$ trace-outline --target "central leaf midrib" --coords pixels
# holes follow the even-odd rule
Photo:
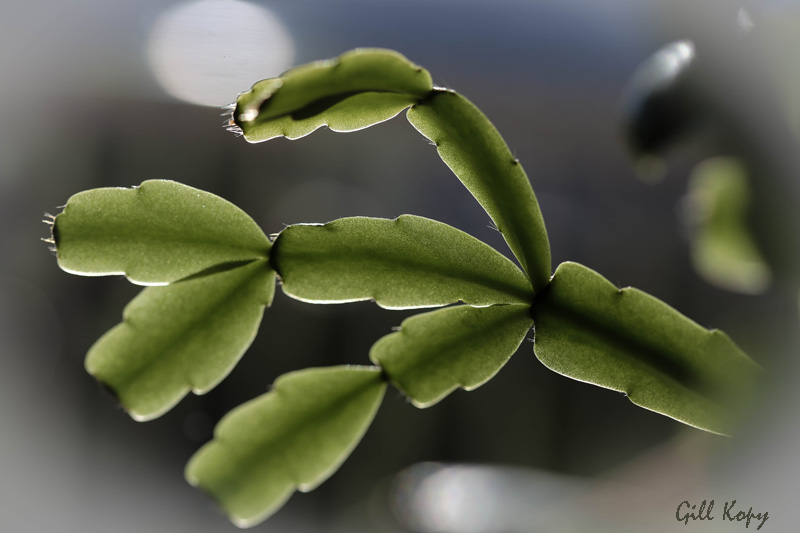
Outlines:
[[[254,268],[251,274],[243,278],[241,282],[235,285],[233,290],[228,291],[220,298],[214,301],[213,305],[209,305],[202,314],[198,315],[179,330],[177,334],[171,337],[162,349],[154,352],[133,371],[127,375],[121,385],[117,385],[121,389],[129,389],[150,367],[155,360],[173,351],[176,346],[181,344],[190,332],[196,330],[200,324],[222,313],[229,302],[239,295],[243,288],[251,282],[253,277],[259,274],[260,270]],[[246,268],[261,260],[256,259],[238,268]],[[194,385],[190,383],[184,383],[191,389]],[[123,324],[132,327],[127,319]]]
[[[334,418],[343,403],[349,403],[358,397],[367,393],[370,388],[384,386],[378,382],[379,377],[375,376],[374,380],[367,381],[351,390],[335,396],[333,400],[325,401],[331,406],[324,409],[316,409],[312,408],[304,412],[302,417],[291,417],[296,421],[283,425],[283,430],[257,442],[251,441],[246,444],[238,444],[233,440],[222,437],[216,437],[217,442],[222,448],[229,447],[240,457],[247,457],[241,462],[248,463],[254,455],[260,465],[274,458],[274,453],[265,449],[272,448],[279,448],[283,454],[283,449],[291,447],[311,427],[319,426],[321,422],[325,422],[331,419],[330,413],[334,413]],[[309,483],[315,480],[310,481],[293,479],[296,488],[299,484]],[[241,485],[234,480],[228,485]],[[279,445],[282,440],[289,441],[284,445]],[[291,472],[294,478],[296,473],[293,468]],[[286,403],[291,402],[283,398]]]
[[[442,277],[461,281],[507,295],[516,299],[521,303],[530,303],[533,297],[532,290],[522,288],[512,282],[508,282],[476,272],[460,269],[456,270],[457,264],[443,265],[427,262],[393,251],[387,254],[381,250],[382,259],[373,254],[363,257],[354,258],[350,250],[339,248],[335,250],[327,249],[322,252],[316,251],[294,250],[288,253],[277,251],[273,254],[276,259],[273,265],[282,279],[286,279],[281,271],[281,256],[290,260],[300,259],[313,258],[312,262],[316,265],[313,270],[322,269],[321,265],[330,263],[343,265],[352,264],[366,264],[375,267],[390,264],[390,268],[402,265],[402,269],[415,273],[420,271],[435,274]],[[471,274],[460,277],[454,277],[453,273]],[[512,267],[518,270],[516,266],[509,262]],[[499,304],[504,302],[494,302]]]
[[[640,341],[619,333],[614,328],[570,308],[568,304],[551,302],[547,304],[549,314],[555,315],[557,320],[568,323],[575,329],[600,337],[612,348],[619,348],[610,350],[611,357],[629,363],[642,364],[651,368],[656,374],[665,376],[684,388],[697,392],[696,384],[702,386],[703,395],[707,395],[712,387],[705,380],[690,368],[675,360],[673,356],[667,351],[655,349]],[[536,315],[537,304],[534,303],[534,321],[537,322]]]

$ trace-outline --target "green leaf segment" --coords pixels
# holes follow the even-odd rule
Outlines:
[[[221,265],[240,263],[267,258],[271,244],[269,240],[252,219],[237,207],[214,195],[166,180],[152,180],[132,189],[108,188],[85,191],[70,198],[62,213],[58,215],[53,231],[59,266],[67,272],[91,276],[124,274],[133,283],[145,285],[164,285]]]
[[[112,388],[133,418],[145,421],[159,416],[175,405],[190,389],[197,394],[205,393],[227,376],[254,339],[265,307],[271,303],[275,286],[275,275],[262,258],[241,266],[160,287],[147,287],[123,310],[124,321],[105,334],[89,351],[85,364],[88,372]]]
[[[534,353],[546,366],[569,377],[626,393],[634,403],[706,431],[729,433],[737,408],[746,402],[758,368],[725,334],[706,330],[657,299],[633,289],[620,290],[588,268],[572,263],[562,264],[551,278],[549,245],[542,217],[528,178],[490,122],[475,106],[455,92],[432,87],[429,74],[394,51],[365,49],[291,70],[282,77],[258,82],[233,105],[227,125],[253,143],[281,136],[298,139],[325,124],[336,131],[352,131],[385,121],[407,108],[411,124],[436,145],[441,158],[486,210],[504,236],[522,270],[491,247],[444,223],[406,214],[393,220],[360,217],[340,219],[324,225],[288,226],[271,242],[244,212],[216,196],[173,182],[149,181],[134,189],[98,189],[74,195],[54,221],[53,236],[60,267],[70,272],[88,275],[123,274],[135,283],[167,286],[146,288],[124,311],[124,320],[90,348],[86,369],[113,390],[122,404],[137,421],[159,417],[189,391],[205,393],[224,378],[252,342],[265,307],[271,305],[277,276],[286,295],[310,303],[340,303],[371,299],[384,308],[443,308],[411,317],[396,331],[379,340],[369,352],[375,367],[337,367],[294,372],[279,378],[270,392],[232,411],[218,424],[214,439],[193,457],[186,470],[187,479],[213,496],[237,525],[250,526],[268,517],[297,489],[309,490],[334,473],[366,431],[390,381],[418,407],[432,406],[457,388],[475,389],[497,373],[535,326]]]
[[[244,134],[249,142],[259,142],[282,136],[293,140],[302,137],[325,125],[337,132],[355,131],[390,119],[429,94],[433,88],[429,72],[408,61],[404,56],[390,50],[358,49],[346,53],[335,59],[316,62],[290,70],[281,77],[263,80],[253,85],[251,90],[239,96],[226,125],[235,132]]]
[[[507,145],[489,120],[467,99],[452,91],[434,91],[430,97],[412,108],[408,113],[408,120],[423,135],[434,143],[441,158],[485,209],[531,279],[535,292],[547,285],[551,272],[551,263],[549,243],[543,219],[533,190],[521,164],[512,155]]]
[[[276,241],[271,258],[274,266],[281,274],[283,291],[294,298],[312,303],[338,303],[372,299],[381,307],[397,309],[441,306],[461,302],[476,306],[532,302],[532,292],[529,280],[513,263],[488,245],[448,225],[421,217],[404,215],[394,220],[360,217],[341,219],[322,225],[298,225],[287,227]]]
[[[286,501],[294,490],[309,491],[329,477],[346,458],[367,430],[381,402],[386,386],[378,367],[342,366],[295,371],[278,378],[272,391],[235,409],[225,416],[215,429],[215,439],[196,453],[187,466],[186,475],[188,481],[212,494],[237,525],[246,527],[260,522]]]
[[[723,434],[730,432],[732,414],[750,397],[748,393],[758,368],[723,332],[703,328],[656,298],[634,288],[619,289],[594,271],[576,263],[566,262],[558,267],[549,286],[538,298],[533,308],[533,318],[536,325],[535,354],[547,367],[569,377],[625,393],[633,403],[702,429]]]
[[[456,306],[414,316],[404,321],[399,331],[386,336],[373,345],[369,355],[373,362],[382,366],[398,388],[419,408],[431,406],[459,387],[470,391],[492,378],[516,351],[533,324],[528,305],[510,304],[478,308],[467,306]]]

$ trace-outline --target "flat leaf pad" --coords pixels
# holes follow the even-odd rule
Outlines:
[[[557,270],[550,285],[534,302],[535,341],[534,348],[537,357],[549,368],[568,377],[625,393],[633,403],[696,427],[718,433],[728,434],[737,409],[748,402],[759,368],[722,331],[705,329],[656,298],[633,288],[619,289],[595,272],[576,263],[563,263]]]
[[[270,259],[283,280],[283,291],[294,298],[315,303],[337,303],[373,299],[381,306],[389,308],[411,308],[440,306],[461,301],[471,305],[482,306],[500,303],[523,303],[531,300],[532,292],[525,276],[512,262],[484,243],[448,225],[421,217],[404,215],[394,220],[360,217],[340,219],[324,225],[297,225],[288,227],[278,235]]]
[[[212,495],[237,525],[247,528],[265,519],[286,501],[295,489],[308,492],[329,477],[343,462],[361,439],[378,409],[386,387],[379,370],[374,367],[341,366],[303,370],[284,375],[276,381],[273,390],[231,411],[217,426],[214,440],[206,445],[193,456],[186,468],[186,480]]]
[[[464,97],[452,91],[437,90],[430,97],[411,108],[407,115],[409,122],[423,135],[434,142],[441,158],[467,188],[486,211],[503,235],[510,248],[532,280],[533,288],[536,293],[548,283],[551,273],[550,249],[544,222],[533,190],[525,172],[493,125],[480,110]]]
[[[104,188],[85,191],[70,198],[63,212],[56,217],[53,230],[59,266],[70,273],[95,276],[123,274],[135,283],[148,285],[169,283],[222,264],[239,263],[267,257],[270,246],[269,240],[251,218],[234,205],[212,194],[171,181],[150,180],[135,188]]]
[[[271,303],[275,288],[275,274],[262,259],[235,268],[162,287],[147,287],[125,309],[123,322],[112,329],[96,342],[87,355],[86,368],[89,373],[111,388],[133,418],[144,421],[160,416],[174,405],[191,390],[198,394],[208,391],[227,375],[253,341],[265,307]]]
[[[429,93],[433,86],[428,72],[412,63],[395,51],[377,49],[356,49],[332,60],[320,61],[292,69],[279,78],[272,78],[258,82],[247,92],[238,97],[228,125],[234,131],[241,132],[249,142],[259,142],[282,136],[292,139],[300,138],[325,125],[336,131],[344,132],[358,130],[390,119]]]
[[[393,383],[418,407],[427,407],[434,404],[458,387],[471,390],[491,379],[515,352],[530,330],[533,323],[528,305],[497,305],[480,308],[457,306],[418,315],[403,321],[400,331],[383,337],[372,348],[370,354],[372,361],[382,366]]]

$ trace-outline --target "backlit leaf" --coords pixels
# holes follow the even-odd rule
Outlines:
[[[94,276],[123,274],[135,283],[149,285],[166,284],[221,265],[229,265],[267,258],[270,246],[269,240],[250,217],[234,205],[212,194],[171,181],[150,180],[135,188],[105,188],[89,190],[72,196],[61,214],[56,217],[53,230],[59,266],[70,273]]]
[[[370,354],[372,361],[382,366],[393,383],[418,407],[427,407],[437,402],[459,386],[470,391],[491,379],[514,353],[533,325],[529,305],[496,305],[482,308],[457,306],[418,315],[405,320],[399,331],[383,337],[372,348]]]
[[[557,270],[550,285],[534,302],[535,341],[534,350],[538,358],[549,368],[568,377],[625,393],[633,403],[696,427],[717,433],[729,433],[737,410],[747,403],[760,370],[722,331],[705,329],[654,297],[633,288],[619,289],[595,272],[575,263],[563,263]]]
[[[413,64],[397,52],[380,49],[356,49],[331,60],[314,62],[291,70],[280,77],[263,80],[254,84],[252,88],[238,97],[228,125],[234,131],[241,132],[249,142],[259,142],[282,136],[294,139],[307,135],[325,124],[335,131],[354,131],[388,120],[430,92],[432,88],[431,78],[427,71]]]
[[[368,428],[381,402],[386,386],[377,367],[340,366],[296,371],[280,377],[271,391],[231,411],[216,427],[214,439],[195,454],[186,467],[186,480],[213,496],[232,520],[241,527],[249,527],[265,519],[277,510],[296,489],[306,492],[313,489],[333,474],[356,446]]]
[[[440,157],[464,184],[487,212],[530,277],[535,292],[541,290],[549,281],[551,270],[549,243],[543,219],[534,193],[527,177],[518,160],[514,158],[501,136],[483,113],[463,96],[451,91],[437,90],[428,98],[412,107],[407,114],[408,120],[423,135],[435,143]]]
[[[270,260],[281,277],[283,291],[294,298],[315,303],[339,303],[373,299],[382,307],[391,308],[435,307],[462,301],[470,305],[483,306],[500,303],[526,303],[532,298],[530,284],[522,272],[509,260],[487,245],[465,233],[445,224],[418,216],[404,215],[394,220],[362,217],[344,218],[322,225],[295,225],[282,230],[274,244]]]
[[[487,211],[531,279],[535,292],[547,285],[551,272],[549,241],[535,195],[524,171],[490,121],[469,101],[455,92],[433,88],[429,73],[395,52],[376,49],[353,50],[333,60],[317,62],[291,70],[282,77],[263,80],[238,98],[228,125],[232,130],[243,133],[248,142],[258,142],[281,136],[297,139],[326,124],[336,131],[354,131],[391,118],[410,105],[408,119],[417,130],[437,145],[440,156]]]
[[[142,421],[158,417],[173,406],[190,391],[201,394],[211,389],[229,373],[254,339],[265,307],[271,304],[275,285],[275,274],[264,259],[230,269],[174,283],[167,286],[146,288],[125,308],[122,322],[99,339],[89,351],[85,362],[87,371],[113,390],[123,406],[133,418]]]

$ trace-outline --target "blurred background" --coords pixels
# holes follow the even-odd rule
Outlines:
[[[123,307],[140,289],[121,279],[75,277],[60,271],[42,238],[49,235],[41,213],[57,214],[70,196],[87,188],[136,185],[150,178],[172,179],[218,194],[243,208],[268,234],[297,222],[325,222],[342,216],[418,214],[451,224],[509,253],[486,215],[403,116],[365,131],[344,135],[321,130],[304,139],[250,145],[221,128],[220,108],[259,79],[278,75],[289,67],[364,46],[393,48],[430,70],[437,85],[454,88],[472,100],[493,121],[529,174],[547,224],[555,264],[573,259],[598,271],[619,286],[632,285],[657,296],[705,326],[723,329],[764,368],[768,386],[734,439],[711,436],[631,405],[622,395],[560,377],[539,364],[528,341],[494,379],[474,392],[458,391],[431,409],[417,410],[392,388],[366,437],[343,467],[315,492],[298,495],[256,531],[372,532],[665,531],[679,526],[674,514],[681,501],[717,500],[716,515],[726,500],[770,515],[766,531],[795,530],[794,500],[800,477],[797,377],[797,282],[781,276],[760,295],[743,295],[713,287],[692,268],[690,233],[685,223],[687,179],[696,163],[724,151],[713,128],[673,143],[660,159],[636,159],[620,135],[631,75],[664,44],[687,38],[723,72],[706,90],[737,109],[736,124],[753,134],[747,146],[765,146],[791,180],[800,129],[800,4],[787,0],[734,1],[578,0],[347,0],[338,2],[207,0],[167,1],[34,0],[0,3],[0,357],[0,530],[11,532],[235,531],[234,526],[182,478],[185,461],[211,436],[214,424],[231,408],[264,392],[280,373],[312,366],[367,362],[369,346],[412,313],[386,311],[368,303],[313,307],[278,294],[252,347],[228,379],[204,397],[190,396],[159,420],[138,424],[117,408],[83,370],[83,355],[99,336],[120,321]],[[688,525],[708,531],[742,527],[719,520]]]

